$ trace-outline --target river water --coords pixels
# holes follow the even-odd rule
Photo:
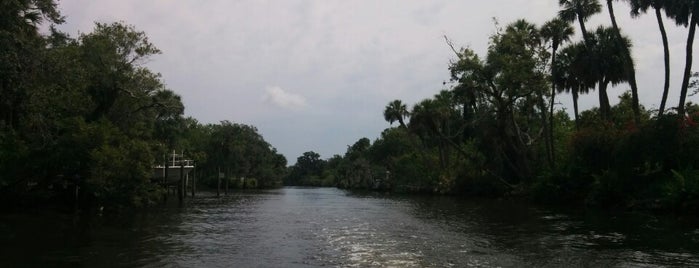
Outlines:
[[[274,190],[236,193],[219,198],[204,192],[181,207],[173,204],[154,209],[116,217],[41,212],[7,213],[0,215],[0,267],[316,267],[320,266],[341,267],[687,267],[699,267],[699,225],[696,221],[640,214],[624,214],[608,212],[572,211],[539,207],[524,203],[505,200],[476,200],[451,197],[422,197],[381,194],[356,194],[332,188],[285,188]]]

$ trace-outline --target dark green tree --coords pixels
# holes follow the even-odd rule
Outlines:
[[[631,44],[629,38],[623,38],[620,42],[613,28],[598,27],[591,37],[591,40],[586,47],[592,51],[594,66],[592,66],[596,72],[596,77],[598,81],[598,90],[599,96],[601,117],[605,120],[611,120],[611,109],[607,89],[609,84],[616,85],[631,79],[627,76],[629,72],[625,70],[628,66],[625,62],[629,60],[625,55],[625,51],[628,51]],[[636,113],[634,112],[634,118],[636,118]]]
[[[549,142],[548,146],[550,162],[552,167],[555,166],[554,133],[553,128],[554,130],[554,112],[555,96],[557,92],[555,80],[557,70],[556,69],[556,58],[557,52],[561,44],[570,40],[570,39],[574,33],[574,30],[570,23],[562,20],[560,18],[556,18],[545,23],[541,29],[541,34],[544,39],[551,42],[551,81],[552,79],[551,87],[549,119],[549,129],[548,138]]]
[[[410,115],[407,109],[407,106],[399,100],[394,100],[387,105],[384,110],[384,119],[391,124],[396,121],[398,121],[401,127],[405,128],[406,126],[404,119]]]
[[[689,26],[688,35],[686,45],[686,53],[685,66],[681,88],[679,103],[677,109],[679,115],[684,117],[685,109],[685,104],[692,71],[693,51],[693,46],[697,23],[699,23],[699,1],[693,0],[675,0],[671,1],[667,1],[665,8],[667,15],[675,21],[677,25]]]
[[[657,114],[661,117],[664,113],[670,84],[670,54],[667,33],[664,24],[662,12],[667,1],[663,0],[629,0],[631,7],[631,13],[632,17],[638,17],[641,13],[646,13],[648,9],[653,7],[661,35],[662,42],[664,50],[664,81],[663,92],[660,106]]]
[[[514,182],[527,180],[531,171],[532,147],[544,131],[545,126],[541,120],[548,110],[541,100],[547,94],[547,76],[544,71],[548,56],[541,43],[541,39],[537,27],[523,20],[518,20],[508,25],[503,31],[491,36],[491,44],[485,61],[481,60],[473,51],[466,49],[461,50],[458,61],[452,63],[450,67],[453,79],[460,83],[477,84],[484,98],[488,112],[493,125],[481,130],[490,129],[484,141],[486,145],[484,151],[493,152],[493,156],[489,158],[492,170],[506,171],[500,175]],[[494,167],[504,164],[506,168]],[[412,122],[418,116],[413,114]]]
[[[593,56],[583,42],[577,42],[562,49],[555,63],[557,72],[554,79],[560,92],[570,92],[573,99],[574,116],[576,125],[576,129],[580,127],[579,118],[578,99],[580,94],[587,94],[597,81],[593,63]]]
[[[601,12],[601,6],[598,0],[559,0],[559,4],[562,8],[559,12],[559,16],[562,20],[570,22],[574,22],[577,20],[581,29],[581,32],[586,43],[590,40],[589,33],[586,28],[585,22],[593,15],[597,13]]]
[[[640,114],[638,96],[638,89],[636,80],[635,67],[632,58],[630,48],[630,41],[627,41],[622,35],[616,20],[614,9],[613,0],[606,0],[608,12],[612,23],[612,28],[618,43],[618,47],[622,49],[622,63],[624,66],[623,70],[625,71],[626,81],[630,85],[631,89],[633,103],[632,107],[634,112],[634,122],[639,125],[640,121]]]
[[[298,157],[296,163],[291,167],[291,171],[285,179],[284,184],[294,186],[320,186],[320,180],[324,170],[326,163],[317,152],[309,151]]]
[[[0,6],[0,97],[0,128],[17,129],[26,111],[26,101],[35,87],[33,84],[37,81],[45,45],[45,41],[38,31],[39,24],[59,24],[63,22],[63,18],[60,14],[54,0],[19,0],[17,1],[1,1]]]

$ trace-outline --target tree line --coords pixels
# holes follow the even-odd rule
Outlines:
[[[142,31],[124,23],[97,23],[92,31],[74,38],[57,30],[54,26],[65,22],[53,0],[0,1],[0,197],[6,205],[73,202],[76,187],[81,205],[143,206],[159,202],[164,192],[163,186],[152,181],[154,164],[161,163],[175,150],[196,161],[196,172],[205,184],[211,184],[222,172],[227,180],[249,178],[244,187],[272,187],[280,185],[286,166],[286,159],[267,143],[254,127],[225,121],[218,124],[202,124],[191,118],[183,116],[184,106],[179,95],[164,86],[161,76],[143,65],[152,57],[161,53]],[[40,25],[50,25],[48,33],[40,33]]]
[[[521,195],[544,201],[618,207],[639,207],[655,209],[696,211],[699,207],[699,134],[696,122],[699,117],[699,106],[687,101],[687,95],[696,94],[697,83],[692,72],[692,49],[699,13],[699,0],[651,0],[605,1],[611,25],[588,30],[585,24],[590,17],[602,11],[602,2],[595,0],[559,0],[560,10],[554,18],[539,27],[523,18],[501,27],[497,22],[486,55],[480,55],[469,48],[457,48],[445,37],[456,57],[448,65],[451,77],[448,87],[431,98],[420,101],[411,107],[399,100],[389,102],[382,115],[390,125],[398,121],[398,126],[386,128],[374,142],[364,138],[349,146],[345,155],[323,160],[313,152],[304,153],[291,168],[286,184],[333,185],[341,187],[399,191],[499,196],[506,195]],[[657,19],[660,39],[664,49],[664,88],[638,88],[632,55],[632,42],[617,23],[614,7],[620,4],[629,5],[634,18],[653,11]],[[687,29],[686,58],[677,105],[671,107],[668,101],[670,78],[669,49],[665,28],[665,19]],[[663,90],[658,110],[647,110],[638,100],[638,90]],[[599,106],[586,111],[578,111],[578,97],[595,91],[599,98]],[[556,102],[557,94],[569,93],[573,100],[573,120]],[[620,95],[618,104],[611,106],[608,91],[609,86],[628,86],[629,90]],[[572,40],[576,27],[581,32],[582,40]]]

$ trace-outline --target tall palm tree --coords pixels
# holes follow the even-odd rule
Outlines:
[[[686,46],[686,53],[685,66],[682,83],[679,103],[677,109],[679,115],[684,115],[685,111],[685,102],[691,74],[693,55],[693,46],[697,23],[699,22],[699,0],[676,0],[672,1],[666,1],[665,5],[666,14],[675,21],[677,25],[689,26],[689,29]]]
[[[553,73],[553,81],[557,86],[558,92],[571,92],[573,99],[574,117],[577,128],[579,125],[578,96],[578,84],[573,73],[573,65],[576,59],[580,49],[578,46],[581,43],[575,43],[563,48],[559,54],[559,57],[551,64],[556,67],[552,67],[557,71]]]
[[[540,30],[542,37],[551,42],[552,53],[551,60],[551,80],[552,78],[549,118],[549,132],[548,134],[550,159],[553,167],[555,165],[554,136],[553,129],[554,127],[554,108],[556,89],[556,84],[555,79],[557,70],[556,69],[556,56],[559,46],[564,42],[568,42],[574,33],[574,30],[570,23],[558,18],[556,18],[545,23]]]
[[[405,104],[403,104],[401,100],[394,100],[388,104],[385,108],[384,112],[384,116],[385,120],[391,124],[396,121],[398,121],[401,127],[405,128],[406,126],[403,119],[409,117],[409,113]]]
[[[571,92],[573,99],[574,113],[576,126],[579,130],[579,115],[578,102],[579,94],[584,94],[589,92],[594,86],[597,79],[594,70],[592,58],[584,42],[578,42],[563,48],[559,54],[559,56],[554,64],[557,71],[554,76],[554,80],[557,85],[558,92]]]
[[[665,72],[663,93],[658,113],[659,116],[662,116],[664,112],[669,91],[670,81],[670,56],[668,40],[666,30],[664,24],[663,17],[661,12],[667,0],[629,0],[631,7],[631,17],[638,17],[642,13],[646,13],[648,9],[652,7],[655,11],[656,19],[660,30],[664,51],[664,62]]]
[[[570,22],[574,22],[577,20],[580,26],[582,35],[585,42],[589,42],[589,34],[586,28],[585,23],[591,16],[597,13],[601,12],[601,6],[597,0],[559,0],[559,4],[562,8],[559,12],[559,16],[562,20]]]
[[[607,90],[609,84],[615,85],[630,80],[628,76],[628,65],[624,64],[629,59],[624,55],[624,51],[627,51],[631,45],[631,41],[627,38],[618,39],[614,29],[600,26],[594,33],[588,47],[593,51],[592,58],[596,66],[596,77],[598,80],[598,89],[600,104],[600,110],[602,119],[606,120],[610,120],[611,112],[611,108],[608,95]]]
[[[519,19],[510,24],[506,27],[504,36],[508,36],[516,40],[518,44],[530,47],[540,45],[541,41],[540,37],[540,33],[538,27],[524,19]]]
[[[634,120],[636,124],[640,124],[640,113],[639,106],[638,91],[635,72],[635,68],[632,60],[630,51],[629,46],[624,45],[622,36],[618,26],[614,12],[613,0],[606,0],[608,12],[612,23],[612,25],[616,39],[619,44],[619,48],[621,48],[623,64],[625,66],[624,70],[626,74],[626,79],[629,84],[631,88],[632,98],[632,108],[634,115]]]

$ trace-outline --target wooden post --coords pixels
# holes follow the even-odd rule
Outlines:
[[[163,185],[167,185],[168,171],[168,164],[166,159],[164,163],[163,176]]]
[[[217,177],[217,197],[220,197],[221,183],[221,174],[220,167],[218,168]]]
[[[166,191],[164,194],[163,199],[166,202],[170,191],[168,184],[168,164],[167,157],[165,154],[164,158],[163,169],[163,173],[162,186],[165,187]]]
[[[229,185],[230,178],[228,177],[230,173],[230,169],[228,168],[227,168],[225,176],[225,195],[228,195]]]
[[[179,202],[182,203],[185,195],[185,191],[184,186],[185,182],[184,169],[184,163],[181,163],[180,166],[180,179],[178,183],[178,187],[177,191],[178,197]]]
[[[191,185],[191,196],[193,197],[195,196],[196,184],[196,167],[194,167],[192,171],[193,173]]]

